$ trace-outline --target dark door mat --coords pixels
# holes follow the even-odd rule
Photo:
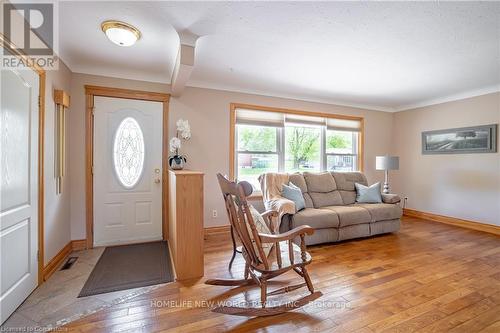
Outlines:
[[[90,275],[80,293],[78,297],[82,297],[111,292],[165,283],[173,281],[173,274],[170,257],[167,243],[163,241],[156,242],[109,247],[107,247],[104,251]]]

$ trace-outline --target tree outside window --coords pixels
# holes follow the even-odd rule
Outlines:
[[[320,160],[320,142],[321,129],[316,127],[287,126],[285,130],[286,153],[285,156],[285,169],[287,172],[308,171],[318,171],[321,169]]]

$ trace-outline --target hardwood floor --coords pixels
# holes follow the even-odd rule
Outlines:
[[[222,301],[228,298],[238,301],[259,300],[259,288],[255,286],[235,290],[228,287],[209,286],[203,284],[204,279],[231,276],[227,269],[231,249],[229,239],[223,235],[206,241],[205,261],[205,278],[185,283],[176,282],[65,326],[72,332],[115,332],[119,331],[144,332],[247,332],[251,331],[270,332],[415,332],[500,332],[500,237],[494,235],[413,218],[404,218],[400,233],[328,245],[309,247],[314,262],[308,268],[316,288],[325,294],[317,301],[296,311],[272,317],[248,318],[212,313],[203,301]],[[243,275],[244,263],[240,255],[233,266],[232,275],[237,279]],[[295,291],[280,297],[284,300],[296,299],[306,291]],[[297,274],[289,273],[279,278],[299,280]],[[270,290],[280,285],[279,281],[270,284]]]

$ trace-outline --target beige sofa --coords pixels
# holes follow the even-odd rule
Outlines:
[[[356,196],[355,183],[368,185],[366,177],[360,172],[333,172],[313,173],[306,172],[285,175],[281,174],[267,174],[260,177],[265,207],[276,210],[280,213],[280,221],[279,228],[281,233],[301,225],[308,225],[315,228],[315,233],[306,239],[307,245],[339,241],[398,231],[400,227],[400,219],[402,215],[402,210],[399,204],[400,200],[398,196],[393,194],[382,194],[382,203],[368,204],[356,203]],[[293,202],[280,196],[277,191],[281,191],[281,184],[291,182],[300,188],[304,197],[306,208],[295,213],[295,207]]]

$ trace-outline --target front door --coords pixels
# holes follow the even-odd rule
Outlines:
[[[0,204],[1,208],[0,217],[0,284],[1,288],[0,303],[0,323],[3,323],[37,286],[38,276],[38,174],[39,78],[38,74],[30,70],[24,70],[17,72],[9,70],[2,70],[0,74],[1,106],[0,126],[1,174]]]
[[[163,112],[162,103],[157,102],[105,97],[94,97],[94,150],[93,154],[94,222],[94,246],[104,246],[153,241],[162,239],[162,126]]]

